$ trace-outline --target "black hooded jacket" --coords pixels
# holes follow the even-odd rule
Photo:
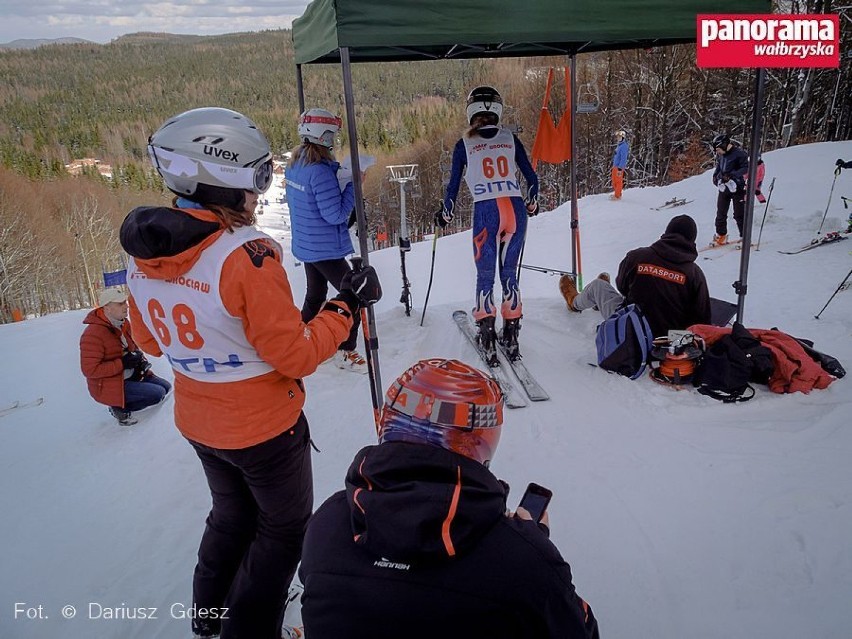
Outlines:
[[[308,525],[299,575],[305,588],[301,606],[306,635],[312,639],[358,639],[362,638],[451,639],[582,639],[599,637],[593,612],[574,591],[570,568],[539,526],[529,521],[505,517],[506,489],[489,470],[473,460],[430,445],[395,442],[365,448],[357,454],[346,476],[346,489],[330,497],[313,516]]]
[[[665,336],[670,329],[684,329],[694,324],[709,324],[711,319],[710,297],[705,277],[699,266],[694,263],[698,254],[695,244],[678,233],[667,233],[650,246],[635,249],[627,253],[619,267],[616,283],[626,302],[638,304],[646,316],[654,337]]]

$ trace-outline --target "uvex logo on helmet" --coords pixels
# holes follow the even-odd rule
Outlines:
[[[204,154],[218,158],[220,158],[234,162],[238,162],[239,153],[231,152],[231,151],[214,146],[204,144],[203,149]]]

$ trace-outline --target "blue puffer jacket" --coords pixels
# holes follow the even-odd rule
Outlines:
[[[286,192],[292,227],[292,252],[295,257],[304,262],[315,262],[342,258],[354,252],[347,225],[350,213],[354,206],[354,189],[351,181],[341,193],[336,174],[339,163],[326,161],[306,165],[299,161],[286,170]]]

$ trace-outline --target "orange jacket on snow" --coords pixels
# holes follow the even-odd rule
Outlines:
[[[94,400],[107,406],[124,407],[124,385],[122,356],[124,349],[121,339],[122,332],[128,344],[128,350],[138,350],[132,338],[129,322],[125,321],[120,332],[106,317],[101,307],[91,311],[83,321],[86,326],[80,340],[80,359],[82,372],[86,378],[90,394]]]

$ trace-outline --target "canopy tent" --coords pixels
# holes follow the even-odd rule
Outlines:
[[[538,0],[529,3],[516,0],[434,0],[418,3],[395,0],[314,0],[292,26],[300,109],[305,110],[301,66],[305,64],[341,62],[353,174],[360,174],[351,72],[351,62],[404,61],[471,58],[569,55],[571,62],[572,104],[576,106],[575,57],[578,53],[614,49],[659,46],[696,41],[698,14],[758,14],[771,12],[771,0]],[[383,405],[373,307],[367,307],[364,325],[374,410]],[[738,320],[743,321],[754,198],[748,197],[746,208],[740,278],[733,286],[738,294]],[[761,69],[756,76],[751,151],[751,158],[759,155],[764,74]],[[572,242],[572,270],[578,274],[579,230],[575,165],[571,161]],[[368,264],[367,231],[360,180],[354,180],[361,257]],[[755,184],[756,163],[750,163],[748,184]],[[574,159],[574,128],[572,120],[571,155]]]
[[[770,11],[770,2],[762,0],[644,0],[537,0],[533,2],[482,0],[434,0],[420,3],[389,0],[314,0],[292,26],[296,64],[340,62],[342,49],[348,48],[351,62],[397,61],[460,58],[543,56],[680,43],[695,41],[696,15],[702,13],[762,13]]]

